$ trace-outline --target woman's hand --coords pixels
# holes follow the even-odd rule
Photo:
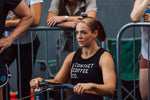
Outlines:
[[[39,82],[41,82],[45,79],[39,77],[39,78],[32,79],[30,82],[30,87],[35,88],[33,89],[38,88],[39,88]]]
[[[150,14],[146,13],[144,15],[144,22],[150,22]]]
[[[88,91],[92,90],[93,86],[93,83],[78,83],[74,88],[74,90],[73,88],[74,93],[78,94],[82,94],[86,92],[84,91]]]
[[[84,17],[80,16],[74,20],[72,26],[72,28],[75,28],[77,24],[77,23]]]
[[[47,22],[47,26],[52,27],[56,26],[56,24],[60,23],[64,21],[65,21],[65,17],[63,16],[54,16],[50,18],[49,18]]]

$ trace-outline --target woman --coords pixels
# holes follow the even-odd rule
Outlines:
[[[96,4],[96,0],[52,0],[50,7],[48,11],[47,22],[47,26],[52,27],[54,26],[63,27],[75,28],[77,23],[82,17],[80,16],[81,14],[81,12],[86,12],[88,16],[95,18],[96,16],[97,9]],[[57,69],[55,70],[59,70],[60,65],[61,67],[61,62],[63,62],[65,58],[69,53],[73,51],[73,35],[72,31],[61,31],[61,36],[59,40],[58,42],[57,40],[57,55],[56,59]],[[62,55],[60,55],[60,50],[61,52]],[[59,59],[63,60],[61,61],[59,61]],[[59,43],[60,41],[60,45]],[[59,57],[63,57],[61,58]]]
[[[73,88],[74,93],[70,99],[71,100],[102,100],[104,95],[105,96],[112,96],[115,90],[116,84],[116,79],[113,60],[111,56],[107,51],[100,47],[96,44],[96,39],[97,37],[99,41],[104,41],[106,37],[106,35],[103,27],[100,21],[94,19],[94,18],[89,17],[83,19],[77,24],[76,29],[76,37],[79,44],[79,46],[83,49],[78,49],[78,50],[69,54],[66,58],[62,66],[62,67],[54,79],[46,80],[45,81],[59,83],[65,83],[69,80],[75,85],[74,90]],[[30,81],[30,86],[33,88],[38,88],[38,82],[39,82],[43,81],[43,78],[35,78]]]
[[[148,92],[148,82],[150,82],[148,78],[148,72],[150,72],[148,69],[148,62],[147,62],[148,60],[149,59],[150,59],[150,53],[147,52],[150,52],[150,49],[148,49],[148,44],[150,48],[150,36],[148,35],[149,31],[148,33],[148,28],[146,27],[142,27],[141,30],[142,35],[141,50],[141,54],[142,52],[140,62],[139,78],[139,83],[141,96],[142,100],[148,100],[148,95],[149,95]],[[150,22],[150,14],[148,13],[144,13],[146,12],[144,11],[149,12],[150,9],[149,9],[148,5],[150,4],[150,0],[136,0],[134,4],[134,6],[130,16],[132,21],[135,22],[140,22],[138,21],[146,22]],[[148,57],[148,53],[149,54],[149,58]],[[149,41],[148,39],[149,37]]]
[[[19,38],[20,48],[20,58],[21,74],[21,93],[22,97],[30,95],[30,88],[29,81],[31,80],[32,74],[32,62],[31,45],[31,32],[27,32],[23,35],[23,36]],[[30,8],[33,14],[33,19],[32,26],[38,26],[40,24],[42,13],[42,6],[43,0],[24,0],[25,2]],[[16,17],[16,16],[11,10],[8,14],[7,19],[5,23],[5,26],[8,27],[16,27],[20,20],[20,18]],[[32,32],[33,33],[32,36],[34,52],[34,63],[36,58],[37,53],[40,43],[37,36],[35,32]],[[15,41],[11,47],[13,51],[13,52],[10,57],[8,63],[9,65],[13,62],[16,57],[18,62],[18,56],[17,41]],[[19,79],[17,74],[18,88],[18,92],[19,90]],[[8,36],[10,32],[6,31],[5,34],[5,36]],[[18,73],[18,70],[17,71]]]

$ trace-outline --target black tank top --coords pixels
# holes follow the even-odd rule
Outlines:
[[[72,61],[71,66],[71,70],[70,75],[72,83],[72,84],[76,85],[78,83],[88,83],[90,82],[99,84],[103,84],[103,81],[102,72],[99,66],[99,62],[101,55],[107,50],[105,50],[102,48],[100,48],[93,56],[87,59],[82,59],[81,54],[82,53],[81,49],[78,49],[75,54]],[[81,95],[73,94],[72,98],[69,100],[83,100],[84,97],[87,97],[88,99],[89,100],[102,100],[102,97],[100,96],[88,94]]]

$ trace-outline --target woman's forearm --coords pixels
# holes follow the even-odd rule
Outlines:
[[[105,96],[112,96],[113,95],[115,90],[115,86],[107,85],[103,85],[99,84],[91,83],[92,87],[91,85],[92,89],[84,92],[86,93],[98,95]]]
[[[130,16],[132,21],[135,22],[136,22],[140,21],[144,14],[147,7],[149,3],[149,0],[136,0],[135,5],[134,3],[134,7],[132,11]]]
[[[6,20],[5,25],[5,27],[16,27],[20,21],[20,19],[15,19],[13,20]]]

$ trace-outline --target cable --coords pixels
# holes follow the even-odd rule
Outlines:
[[[32,95],[28,96],[18,99],[19,100],[23,100],[31,97],[44,92],[46,91],[53,90],[51,88],[47,88],[46,90],[41,91],[37,93],[35,93]]]

